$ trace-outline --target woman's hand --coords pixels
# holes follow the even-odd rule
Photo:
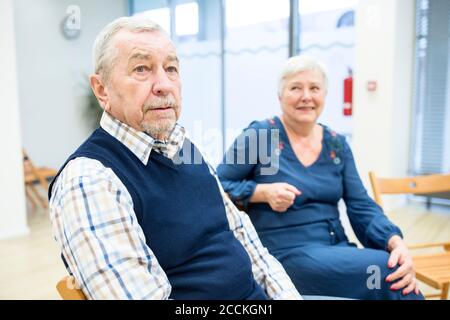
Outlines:
[[[388,260],[388,268],[394,268],[397,264],[399,265],[398,269],[387,277],[386,278],[386,282],[392,282],[398,280],[397,282],[393,284],[390,288],[392,290],[396,290],[403,289],[402,294],[406,295],[413,291],[417,294],[419,294],[418,283],[415,274],[412,258],[406,245],[402,238],[397,235],[393,235],[389,240],[388,245],[388,249],[390,253],[390,256]]]
[[[250,202],[264,202],[268,203],[273,210],[279,212],[284,212],[293,204],[296,197],[302,193],[295,187],[287,183],[272,183],[270,184],[258,184],[253,195],[250,200]]]

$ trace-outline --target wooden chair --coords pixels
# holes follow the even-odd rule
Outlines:
[[[381,194],[409,194],[426,195],[443,193],[447,194],[450,193],[450,174],[442,175],[433,175],[398,178],[380,178],[376,176],[374,172],[369,172],[369,175],[373,191],[374,198],[376,203],[382,206]],[[427,243],[408,246],[411,249],[419,249],[437,247],[443,247],[443,252],[417,255],[413,256],[413,260],[416,272],[417,279],[441,291],[440,294],[427,295],[426,297],[439,297],[444,300],[447,299],[448,295],[450,280],[450,242],[443,243]]]
[[[57,283],[56,288],[58,292],[63,299],[64,300],[87,300],[86,296],[84,294],[81,289],[77,288],[76,282],[72,276],[67,276],[63,278]]]
[[[37,200],[43,208],[48,208],[48,204],[46,198],[43,197],[36,188],[36,185],[40,185],[47,193],[49,185],[47,179],[54,177],[57,173],[57,171],[53,169],[42,167],[36,167],[33,163],[28,155],[24,149],[23,150],[24,176],[25,184],[25,190],[27,198],[29,199],[35,209],[37,204],[36,201]]]

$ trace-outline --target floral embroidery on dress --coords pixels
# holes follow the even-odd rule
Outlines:
[[[342,161],[342,156],[344,145],[342,140],[335,131],[331,129],[326,126],[323,126],[325,131],[329,133],[330,137],[326,137],[324,138],[327,146],[330,152],[329,155],[331,159],[334,164],[339,165]]]

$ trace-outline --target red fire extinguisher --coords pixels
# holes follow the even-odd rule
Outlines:
[[[352,69],[348,67],[348,75],[344,80],[344,103],[343,112],[344,116],[351,116],[352,114],[352,110],[353,106],[352,99],[353,95],[352,92],[353,86]]]

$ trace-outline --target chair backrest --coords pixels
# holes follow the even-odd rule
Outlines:
[[[84,294],[81,289],[78,288],[74,278],[71,276],[66,276],[57,283],[56,287],[58,292],[63,299],[64,300],[87,300],[86,296]]]
[[[423,195],[435,193],[441,193],[450,192],[450,174],[436,174],[410,177],[396,178],[380,178],[376,176],[374,172],[370,171],[369,175],[374,195],[375,202],[381,206],[382,206],[381,194],[418,194]]]

